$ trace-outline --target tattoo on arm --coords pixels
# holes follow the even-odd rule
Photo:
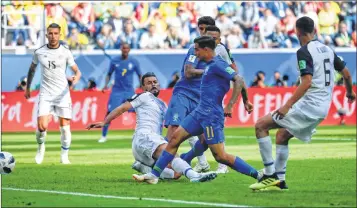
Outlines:
[[[241,92],[243,100],[244,103],[248,101],[248,94],[247,90],[245,86],[243,86]]]
[[[37,65],[36,65],[32,63],[28,72],[27,79],[27,87],[25,87],[29,90],[31,86],[32,81],[35,74]]]

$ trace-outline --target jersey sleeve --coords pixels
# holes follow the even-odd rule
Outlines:
[[[74,58],[72,53],[68,48],[67,50],[67,62],[68,66],[72,67],[73,65],[74,67],[75,63]]]
[[[110,61],[108,73],[109,76],[111,76],[114,71],[114,65],[113,61]]]
[[[335,54],[337,53],[334,53],[334,67],[336,71],[341,71],[345,68],[346,64],[346,62],[340,57]]]
[[[135,65],[135,69],[134,69],[138,76],[141,76],[142,74],[139,62],[136,60],[134,60]]]
[[[198,59],[195,55],[194,53],[194,49],[195,48],[191,47],[188,52],[186,57],[184,65],[188,65],[186,64],[193,65],[195,67],[196,67],[198,63]]]
[[[148,95],[148,93],[146,92],[144,93],[142,93],[133,95],[133,97],[127,100],[133,107],[134,108],[140,107],[143,103],[145,103],[146,100],[149,100]]]
[[[33,56],[32,63],[36,65],[37,65],[39,61],[38,60],[38,56],[36,52],[35,52]]]
[[[297,55],[298,65],[300,72],[300,76],[305,76],[303,75],[309,74],[313,75],[314,70],[313,66],[313,62],[312,57],[310,53],[307,48],[307,46],[305,46],[303,47],[297,51]]]
[[[214,71],[220,76],[224,78],[224,79],[231,80],[233,81],[235,76],[237,75],[237,74],[234,69],[229,66],[218,66],[216,63],[214,67],[216,67],[219,69]]]
[[[221,57],[224,61],[230,65],[232,64],[232,62],[227,50],[222,46],[223,47],[219,47],[216,55],[222,56]]]

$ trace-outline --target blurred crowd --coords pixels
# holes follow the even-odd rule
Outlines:
[[[232,49],[241,48],[289,48],[300,47],[294,28],[296,19],[302,16],[309,16],[315,21],[318,39],[331,47],[356,47],[356,1],[351,2],[328,2],[284,1],[258,2],[240,2],[236,1],[224,2],[201,1],[193,2],[119,2],[115,1],[109,2],[98,1],[83,3],[72,1],[55,2],[41,1],[2,1],[2,25],[10,26],[15,29],[7,29],[8,34],[2,34],[5,44],[10,46],[23,45],[30,47],[37,47],[40,41],[41,17],[45,8],[47,14],[45,22],[46,26],[54,22],[59,24],[62,28],[62,34],[61,41],[66,44],[72,49],[96,49],[100,48],[109,49],[118,49],[123,42],[127,42],[135,49],[171,49],[188,48],[198,34],[197,29],[197,19],[202,16],[208,15],[216,18],[216,25],[222,30],[222,42]],[[23,26],[30,26],[26,29],[22,29]]]

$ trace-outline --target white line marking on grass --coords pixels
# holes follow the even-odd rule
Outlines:
[[[312,137],[311,141],[315,140],[326,141],[356,141],[356,138],[346,138],[330,137],[326,138]],[[247,136],[231,135],[225,135],[225,138],[234,139],[256,139],[256,137],[254,136]],[[273,138],[275,138],[274,136]]]
[[[74,192],[67,192],[61,191],[45,190],[29,189],[13,188],[3,187],[2,190],[19,191],[29,192],[48,193],[77,196],[84,196],[98,198],[109,198],[113,199],[134,200],[138,200],[153,201],[166,202],[182,204],[207,205],[206,206],[228,207],[248,207],[245,205],[239,205],[220,203],[201,202],[195,201],[173,200],[171,199],[150,198],[144,198],[146,197],[141,198],[137,197],[115,196],[109,195],[100,195],[84,193]]]

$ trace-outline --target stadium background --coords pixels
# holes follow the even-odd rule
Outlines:
[[[158,76],[162,88],[166,88],[180,70],[187,49],[197,35],[197,18],[203,15],[209,15],[216,18],[216,24],[222,31],[222,42],[229,46],[241,74],[249,86],[256,82],[260,72],[264,72],[264,77],[261,81],[265,85],[264,89],[250,88],[251,93],[256,97],[257,113],[249,119],[239,118],[239,106],[236,111],[236,117],[226,122],[228,126],[252,126],[257,118],[281,105],[290,96],[298,77],[295,53],[299,46],[296,35],[293,29],[296,18],[306,15],[312,18],[317,26],[317,39],[334,48],[337,54],[343,57],[352,74],[354,85],[356,81],[356,31],[355,26],[356,2],[240,2],[88,2],[30,1],[2,1],[2,93],[2,119],[4,131],[32,131],[34,127],[33,119],[36,118],[35,102],[36,92],[30,100],[24,100],[21,92],[15,93],[24,89],[21,84],[25,79],[35,49],[46,43],[43,32],[48,24],[55,22],[62,26],[62,42],[71,48],[82,74],[81,80],[73,89],[72,95],[78,115],[74,115],[74,130],[80,130],[90,121],[102,118],[105,114],[106,102],[109,93],[103,94],[92,91],[102,90],[111,57],[120,55],[120,43],[124,41],[129,42],[132,48],[131,55],[138,59],[143,72],[152,71]],[[336,113],[340,109],[347,109],[347,124],[356,124],[355,113],[355,104],[348,104],[343,97],[343,91],[335,90],[335,97],[328,120],[325,124],[339,124],[339,117]],[[125,118],[113,125],[115,129],[134,128],[133,117]],[[287,75],[286,87],[275,88],[274,72],[280,72],[281,78]],[[39,66],[31,88],[38,91],[40,80]],[[171,91],[169,89],[162,93],[165,103],[169,102]],[[88,89],[89,83],[96,82],[96,87]],[[83,108],[91,112],[91,116],[86,116]],[[134,77],[134,86],[139,86],[138,80]],[[336,83],[343,84],[336,78]],[[71,72],[67,69],[68,77]]]

